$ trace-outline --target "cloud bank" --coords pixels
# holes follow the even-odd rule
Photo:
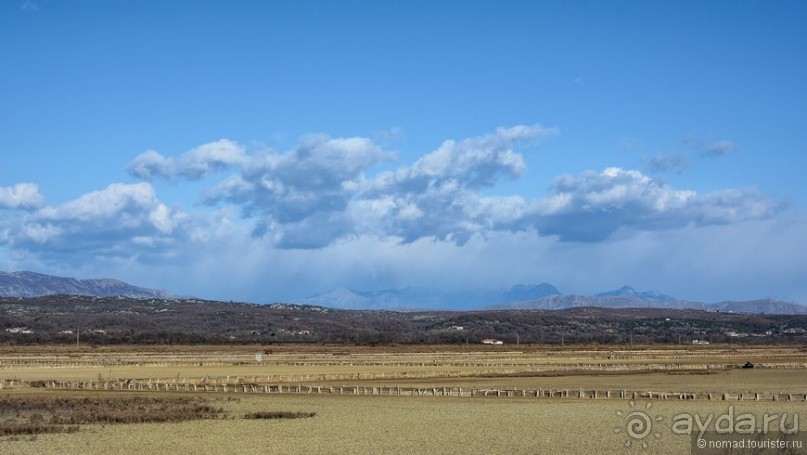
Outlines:
[[[521,179],[527,167],[524,153],[559,131],[539,125],[518,125],[476,137],[447,141],[412,162],[387,171],[396,156],[371,138],[310,135],[289,151],[267,149],[250,152],[242,145],[226,139],[204,144],[173,158],[151,150],[134,157],[126,171],[138,182],[113,184],[60,205],[49,206],[35,184],[23,183],[0,188],[0,207],[12,214],[0,220],[0,243],[22,264],[48,264],[55,268],[81,264],[126,264],[127,270],[147,270],[146,266],[184,267],[202,275],[223,274],[223,288],[238,272],[253,277],[240,291],[259,282],[310,289],[315,270],[320,283],[343,285],[360,276],[365,284],[409,285],[397,278],[404,267],[412,280],[420,263],[427,282],[441,266],[475,280],[494,275],[492,264],[522,263],[532,271],[543,270],[545,281],[565,270],[566,282],[574,282],[575,268],[595,257],[602,262],[619,245],[627,252],[654,251],[664,249],[663,238],[702,238],[704,233],[740,230],[763,223],[777,226],[788,205],[753,188],[730,188],[704,193],[674,186],[636,170],[613,167],[560,176],[547,184],[544,196],[489,195],[503,181]],[[189,207],[163,202],[152,184],[157,181],[180,187],[185,182],[202,182],[198,205]],[[633,265],[620,267],[638,274],[645,255],[639,253]],[[456,261],[466,261],[474,271],[457,268]],[[511,280],[519,280],[512,269],[504,267]],[[716,145],[716,150],[731,150],[730,144]],[[322,279],[328,268],[340,270]],[[271,279],[258,271],[271,270]],[[456,277],[456,286],[469,285]],[[530,257],[503,257],[503,253]]]

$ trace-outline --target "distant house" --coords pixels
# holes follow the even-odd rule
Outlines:
[[[485,339],[484,338],[481,342],[482,344],[493,345],[502,345],[504,344],[503,341],[495,339],[489,338]]]

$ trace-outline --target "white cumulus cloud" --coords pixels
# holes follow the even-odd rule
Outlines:
[[[41,194],[37,185],[33,183],[19,183],[10,187],[0,187],[0,208],[11,209],[23,209],[30,210],[41,206],[45,200],[44,196]]]
[[[136,256],[143,253],[161,253],[158,249],[151,251],[143,250],[144,245],[162,248],[174,242],[193,221],[193,217],[176,208],[171,208],[160,202],[150,184],[142,182],[134,184],[114,183],[101,190],[91,192],[60,205],[43,207],[24,216],[4,223],[3,242],[16,250],[24,250],[59,260],[69,257],[94,256]]]
[[[271,235],[282,240],[283,245],[307,247],[323,246],[351,230],[350,221],[344,214],[350,201],[354,198],[365,180],[364,172],[390,157],[373,141],[362,137],[332,138],[322,135],[308,136],[292,151],[280,153],[271,150],[250,158],[242,167],[240,175],[232,176],[221,183],[207,195],[206,202],[210,204],[226,203],[240,206],[245,217],[257,219],[255,235]]]
[[[242,146],[232,141],[225,139],[201,145],[185,153],[177,158],[166,157],[153,150],[146,151],[137,156],[128,166],[128,172],[139,179],[150,181],[157,179],[173,180],[179,178],[190,180],[197,180],[215,175],[221,170],[228,167],[244,164],[247,160],[247,156]]]
[[[751,219],[764,219],[772,216],[784,209],[784,203],[752,189],[732,189],[699,195],[696,191],[675,189],[662,181],[643,174],[639,171],[611,167],[599,172],[586,172],[577,177],[566,175],[557,179],[552,186],[554,196],[533,202],[532,212],[528,217],[533,226],[542,234],[559,236],[560,240],[585,241],[601,241],[620,228],[644,229],[649,230],[680,227],[690,224],[703,225],[733,223]]]
[[[513,218],[506,214],[512,206],[513,199],[482,198],[479,189],[494,186],[500,178],[516,179],[525,171],[526,165],[522,154],[514,150],[516,146],[542,139],[557,133],[556,129],[533,125],[520,125],[509,128],[499,128],[491,134],[457,141],[448,139],[435,150],[425,155],[410,166],[380,173],[371,180],[359,198],[361,206],[378,205],[378,201],[385,201],[383,214],[372,210],[365,216],[382,215],[372,223],[362,219],[362,224],[378,225],[385,234],[401,238],[404,242],[412,242],[424,237],[450,241],[461,244],[501,223],[496,217]]]

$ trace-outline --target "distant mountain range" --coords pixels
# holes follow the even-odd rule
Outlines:
[[[680,300],[671,296],[650,291],[637,291],[628,285],[616,290],[603,292],[591,296],[581,295],[564,295],[552,284],[543,283],[536,285],[519,285],[503,290],[447,291],[418,288],[391,289],[378,291],[362,291],[340,288],[294,302],[301,304],[315,305],[330,308],[358,310],[383,310],[406,311],[429,310],[500,310],[515,309],[556,310],[580,307],[626,308],[694,309],[711,311],[776,314],[807,314],[807,306],[773,299],[763,299],[747,301],[727,301],[716,303],[708,303]]]
[[[639,292],[629,286],[624,286],[621,288],[616,290],[603,292],[595,294],[595,297],[630,297],[639,299],[643,301],[664,303],[671,304],[677,302],[676,298],[663,294],[658,293],[651,291],[647,291]]]
[[[486,309],[508,309],[555,310],[579,307],[626,308],[673,309],[677,310],[690,309],[723,312],[779,314],[807,314],[807,306],[774,299],[761,299],[746,301],[725,301],[717,303],[708,303],[679,300],[667,302],[648,300],[630,296],[595,296],[573,295],[560,295],[490,307]]]
[[[377,291],[363,291],[340,288],[288,303],[349,310],[427,311],[444,310],[462,311],[473,310],[506,310],[510,309],[543,310],[556,310],[581,307],[622,308],[690,309],[726,312],[780,314],[807,314],[807,306],[774,299],[709,303],[680,300],[674,297],[650,291],[638,291],[628,286],[590,296],[562,294],[556,287],[548,283],[534,284],[520,284],[507,289],[491,289],[450,291],[421,288],[390,289]],[[0,272],[0,297],[37,297],[58,294],[104,297],[116,297],[166,299],[176,299],[181,297],[168,291],[138,287],[115,279],[80,279],[60,277],[24,271],[20,272]]]
[[[342,309],[363,310],[384,310],[405,311],[428,310],[463,310],[500,305],[506,305],[516,302],[531,300],[561,294],[556,288],[547,282],[536,285],[518,285],[506,290],[478,290],[446,291],[423,288],[392,289],[376,291],[362,291],[340,288],[300,300],[295,303]]]
[[[20,272],[0,272],[0,297],[37,297],[58,294],[104,297],[119,296],[133,298],[147,298],[166,299],[177,298],[178,296],[167,291],[157,290],[134,286],[118,280],[110,279],[79,279],[53,276],[25,271]]]

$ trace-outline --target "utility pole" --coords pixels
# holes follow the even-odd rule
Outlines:
[[[78,348],[79,344],[80,328],[80,327],[81,326],[78,326],[76,332],[76,345]]]

